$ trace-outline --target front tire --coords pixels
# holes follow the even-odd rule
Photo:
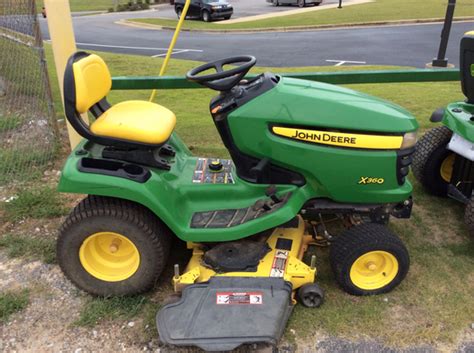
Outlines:
[[[171,231],[164,225],[147,209],[139,204],[119,199],[94,196],[88,196],[77,205],[61,227],[57,245],[57,258],[60,266],[66,277],[78,287],[91,294],[104,297],[115,296],[135,295],[150,290],[156,283],[166,263],[170,247]]]
[[[180,8],[176,10],[177,18],[180,19],[182,14],[182,9]]]
[[[302,8],[306,6],[305,1],[306,0],[298,0],[298,5],[301,9]]]
[[[366,223],[349,228],[336,238],[330,249],[330,262],[337,282],[347,293],[358,296],[379,294],[389,292],[399,284],[405,277],[409,268],[409,255],[407,249],[399,238],[383,225],[371,223]]]
[[[447,197],[448,187],[452,174],[455,154],[446,148],[452,136],[452,131],[444,126],[439,126],[429,131],[418,141],[413,158],[412,170],[415,177],[432,195]]]
[[[211,20],[210,13],[206,10],[202,12],[202,20],[205,22],[211,22]]]
[[[272,3],[272,5],[276,7],[280,5],[278,0],[273,0]]]

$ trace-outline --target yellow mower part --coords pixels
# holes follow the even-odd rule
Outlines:
[[[397,259],[390,253],[383,251],[371,251],[359,257],[352,265],[350,271],[350,277],[353,284],[362,289],[369,290],[373,290],[381,288],[392,282],[398,273],[399,267]]]
[[[79,255],[80,261],[84,269],[92,276],[98,279],[109,282],[116,282],[125,280],[131,277],[138,270],[140,263],[140,255],[138,250],[132,241],[128,238],[120,234],[113,232],[98,232],[87,237],[82,244],[79,251]]]
[[[183,290],[185,286],[201,282],[205,282],[214,276],[239,277],[280,277],[289,282],[291,282],[294,290],[307,283],[313,283],[316,275],[316,269],[309,266],[302,262],[302,258],[312,240],[312,236],[306,233],[304,220],[298,216],[298,227],[294,228],[276,228],[266,243],[271,249],[260,262],[256,272],[236,272],[218,273],[202,264],[202,260],[204,252],[200,244],[194,243],[188,243],[188,248],[193,249],[193,254],[183,274],[173,278],[173,282],[175,291],[179,292]],[[276,246],[279,239],[291,240],[291,250],[277,249]]]
[[[451,181],[453,170],[455,159],[455,155],[456,154],[452,153],[444,159],[441,165],[440,170],[440,174],[443,180],[447,182],[448,183]]]

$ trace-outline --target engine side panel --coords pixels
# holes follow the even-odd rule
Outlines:
[[[325,84],[285,78],[281,78],[280,83],[274,88],[230,113],[227,119],[236,146],[244,153],[257,158],[270,158],[272,163],[302,174],[311,188],[318,197],[327,197],[340,202],[373,203],[399,202],[409,197],[412,187],[407,180],[400,186],[397,176],[399,147],[404,133],[416,130],[418,126],[415,118],[400,107],[382,100],[348,89]],[[366,140],[361,144],[352,136],[358,136]],[[329,142],[318,140],[326,138],[315,133],[328,135]]]

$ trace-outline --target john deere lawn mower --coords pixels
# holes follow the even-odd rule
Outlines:
[[[466,205],[465,212],[465,221],[471,234],[474,235],[474,198],[472,197],[474,177],[474,50],[474,31],[466,33],[461,42],[460,66],[462,91],[468,100],[449,104],[446,108],[440,108],[433,113],[430,120],[435,123],[441,123],[442,125],[431,130],[424,135],[417,144],[417,148],[414,157],[412,169],[415,176],[430,193],[440,196],[448,196]]]
[[[193,254],[185,270],[176,265],[173,283],[180,300],[164,306],[156,316],[161,341],[175,345],[195,345],[208,350],[232,349],[243,343],[264,342],[277,343],[296,300],[306,307],[318,307],[323,302],[323,292],[316,282],[315,256],[304,259],[304,254],[311,244],[330,244],[330,259],[335,279],[346,292],[355,295],[369,295],[389,292],[403,280],[409,268],[409,255],[401,240],[385,226],[391,216],[407,219],[410,215],[412,186],[406,179],[416,139],[417,122],[413,116],[398,106],[348,89],[326,84],[288,78],[268,73],[245,79],[245,75],[257,63],[254,57],[242,56],[216,61],[191,70],[187,75],[188,79],[219,92],[210,102],[211,117],[230,155],[230,160],[193,156],[174,131],[176,116],[163,106],[145,101],[127,101],[111,106],[105,99],[111,88],[111,78],[105,62],[97,55],[79,52],[70,57],[64,77],[64,97],[67,119],[84,139],[66,160],[59,186],[61,192],[88,194],[74,209],[61,228],[57,246],[58,261],[66,276],[80,288],[94,295],[105,296],[133,295],[152,289],[166,264],[172,240],[176,237],[186,242]],[[327,218],[340,220],[344,227],[340,234],[331,234],[326,227]],[[80,114],[89,111],[96,119],[88,126],[81,120]]]

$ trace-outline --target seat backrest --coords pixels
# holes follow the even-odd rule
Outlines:
[[[105,146],[116,146],[121,148],[148,149],[157,147],[156,144],[150,144],[93,134],[87,123],[82,119],[80,114],[90,111],[95,118],[99,118],[104,113],[111,107],[105,98],[111,89],[112,81],[110,73],[105,62],[97,55],[84,52],[76,52],[70,57],[66,66],[63,83],[65,114],[67,119],[76,132],[89,141]]]
[[[467,102],[474,105],[474,31],[466,33],[462,39],[461,42],[460,65],[462,89],[464,94],[467,98]]]
[[[112,86],[112,82],[110,73],[103,59],[97,55],[84,52],[76,52],[69,58],[64,75],[64,104],[66,117],[74,129],[83,137],[89,140],[96,140],[99,138],[90,132],[89,126],[82,120],[80,115],[90,110],[96,117],[110,107],[105,98]],[[101,142],[106,143],[106,141]]]
[[[111,76],[107,66],[101,57],[93,54],[78,58],[79,59],[72,63],[72,67],[75,84],[75,108],[80,114],[87,112],[89,108],[104,98],[109,92],[112,85]]]

